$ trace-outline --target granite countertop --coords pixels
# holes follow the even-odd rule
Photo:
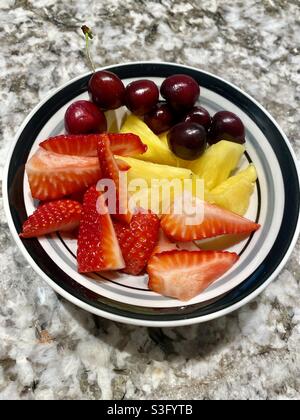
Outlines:
[[[299,242],[286,266],[275,282],[257,299],[233,314],[203,325],[168,329],[149,329],[122,325],[95,317],[81,310],[59,297],[34,273],[13,242],[7,226],[0,196],[0,399],[97,399],[101,398],[130,399],[170,398],[221,399],[300,399],[300,246]],[[26,114],[50,91],[66,81],[87,71],[83,40],[79,28],[82,23],[90,24],[96,36],[93,43],[95,61],[98,66],[128,61],[143,60],[175,61],[208,70],[236,84],[251,94],[269,110],[282,126],[300,158],[299,111],[300,89],[300,8],[298,0],[202,0],[142,0],[70,1],[54,0],[1,0],[0,13],[0,59],[1,83],[0,96],[1,108],[0,165],[2,169],[13,137]]]

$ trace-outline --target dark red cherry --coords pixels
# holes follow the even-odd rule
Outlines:
[[[159,91],[157,85],[152,81],[144,79],[146,80],[138,80],[131,83],[127,85],[125,93],[125,103],[128,109],[133,113],[140,116],[144,115],[149,112],[157,104],[159,97]]]
[[[162,96],[170,105],[173,109],[180,113],[189,111],[194,106],[198,99],[200,94],[200,88],[198,84],[192,77],[182,74],[178,74],[176,75],[172,75],[165,79],[161,86],[160,92]]]
[[[208,137],[208,143],[212,144],[216,143],[221,140],[227,140],[241,144],[245,142],[245,128],[243,123],[239,117],[235,114],[231,112],[227,111],[218,111],[213,117],[211,126]]]
[[[66,131],[70,134],[78,134],[99,133],[107,131],[107,123],[106,118],[104,114],[94,103],[84,100],[80,100],[73,103],[67,108],[64,119]]]
[[[88,88],[91,100],[96,104],[103,110],[112,110],[121,107],[124,103],[125,88],[123,83],[117,75],[111,72],[104,70],[93,73],[89,81]]]
[[[182,122],[172,127],[167,136],[169,146],[171,151],[178,157],[182,159],[188,160],[192,160],[196,159],[204,153],[206,146],[206,132],[203,126],[193,122]]]
[[[201,125],[208,131],[211,125],[211,117],[209,113],[205,108],[198,106],[193,108],[187,113],[183,119],[184,122],[193,122],[197,123]]]
[[[159,102],[150,112],[145,115],[144,121],[148,126],[155,134],[159,134],[170,129],[174,122],[174,112],[166,102]]]

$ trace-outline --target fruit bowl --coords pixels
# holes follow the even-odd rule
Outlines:
[[[150,292],[147,286],[147,274],[136,277],[117,272],[87,275],[78,274],[76,263],[76,241],[66,234],[58,233],[43,238],[22,240],[18,236],[24,221],[35,209],[35,203],[31,196],[27,178],[24,171],[25,163],[36,150],[40,141],[64,132],[64,113],[74,99],[88,99],[87,87],[90,73],[72,80],[44,99],[28,116],[17,134],[6,165],[3,184],[5,209],[12,234],[22,252],[34,269],[57,292],[75,304],[97,315],[121,322],[150,326],[167,326],[186,325],[210,320],[228,313],[247,303],[256,296],[275,278],[289,257],[299,233],[299,206],[300,202],[299,181],[296,158],[287,139],[273,118],[253,99],[233,85],[211,74],[189,67],[168,63],[141,62],[118,65],[106,68],[119,76],[125,84],[145,77],[160,85],[164,78],[173,74],[183,73],[192,76],[201,86],[201,104],[212,113],[225,109],[233,112],[241,118],[246,128],[247,151],[241,160],[241,169],[252,161],[257,169],[258,177],[246,216],[262,226],[260,230],[238,244],[231,244],[226,248],[240,255],[240,259],[234,267],[202,293],[186,303]],[[120,126],[125,110],[121,108],[111,112],[111,120]]]

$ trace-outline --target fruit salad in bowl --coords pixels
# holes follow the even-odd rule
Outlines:
[[[300,193],[296,159],[287,139],[278,125],[261,105],[238,88],[218,77],[201,70],[172,63],[143,62],[116,65],[93,71],[70,81],[53,92],[36,106],[19,129],[7,160],[3,181],[4,206],[11,231],[18,246],[31,266],[55,291],[78,306],[99,316],[126,323],[150,326],[178,326],[207,321],[231,312],[257,296],[277,275],[284,265],[294,246],[299,230]]]
[[[256,190],[257,171],[247,152],[247,138],[244,123],[238,115],[225,109],[213,113],[201,102],[201,85],[192,77],[183,73],[170,75],[159,84],[150,79],[140,78],[126,84],[113,72],[102,70],[93,72],[88,82],[88,96],[70,102],[64,111],[64,124],[55,135],[38,140],[25,165],[27,189],[33,204],[33,211],[24,222],[20,234],[23,242],[36,237],[42,240],[57,232],[76,259],[77,281],[101,295],[95,284],[106,281],[130,284],[131,289],[151,291],[153,296],[162,296],[169,302],[205,301],[208,297],[199,300],[199,296],[221,279],[237,265],[244,246],[261,228],[250,204]],[[235,283],[221,291],[235,287]],[[214,297],[221,295],[219,290]]]

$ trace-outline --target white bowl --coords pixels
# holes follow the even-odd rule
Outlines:
[[[200,103],[212,113],[224,109],[234,112],[243,120],[246,130],[246,143],[247,153],[242,157],[241,168],[252,161],[255,165],[258,173],[258,180],[246,217],[261,223],[261,229],[240,243],[228,249],[240,254],[239,262],[228,272],[201,294],[187,303],[161,296],[147,289],[147,275],[137,277],[119,273],[96,273],[89,276],[78,274],[76,263],[76,242],[57,234],[40,239],[22,240],[18,237],[23,221],[35,208],[24,169],[24,164],[37,148],[40,141],[64,131],[64,113],[69,104],[77,99],[88,99],[87,84],[90,74],[83,75],[62,86],[40,103],[25,120],[17,135],[6,166],[3,184],[5,207],[11,231],[20,249],[33,267],[58,293],[79,306],[97,315],[121,322],[151,326],[175,326],[207,321],[230,312],[250,301],[274,279],[285,263],[296,241],[299,231],[299,181],[296,158],[286,137],[271,116],[253,99],[233,85],[211,74],[192,68],[169,63],[151,63],[146,62],[125,64],[105,68],[118,74],[126,84],[140,78],[148,78],[160,85],[163,79],[171,74],[186,73],[195,78],[201,86]],[[121,121],[125,109],[115,112],[116,120]]]

